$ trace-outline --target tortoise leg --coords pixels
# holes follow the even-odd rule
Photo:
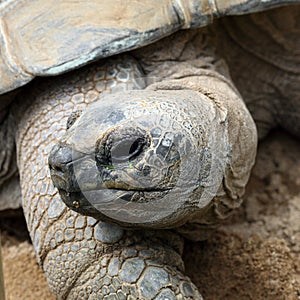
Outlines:
[[[52,81],[39,82],[25,92],[14,108],[15,119],[19,120],[16,137],[18,162],[19,168],[24,212],[31,237],[39,263],[45,271],[49,285],[59,299],[199,299],[203,299],[190,279],[181,274],[183,267],[181,258],[182,240],[177,234],[165,233],[166,238],[149,232],[124,231],[117,226],[97,221],[94,218],[83,216],[67,208],[51,182],[48,165],[48,154],[59,138],[64,134],[68,117],[73,111],[83,109],[89,103],[97,99],[103,89],[114,86],[116,79],[123,78],[126,74],[132,77],[138,72],[130,60],[131,70],[122,65],[118,66],[119,73],[115,71],[115,65],[107,64],[104,69],[100,64],[89,66],[78,73],[62,76]]]
[[[178,248],[182,249],[183,241],[178,235],[170,232],[164,232],[162,236],[163,242],[157,237],[157,233],[132,231],[123,231],[118,227],[111,226],[111,224],[100,222],[94,228],[94,236],[97,240],[98,245],[100,241],[104,250],[98,258],[82,273],[73,286],[67,298],[72,299],[170,299],[203,299],[195,286],[189,278],[183,275],[183,262]],[[120,236],[122,231],[123,236],[117,243],[112,240]]]

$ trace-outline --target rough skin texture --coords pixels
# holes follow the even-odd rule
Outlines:
[[[256,165],[253,170],[242,207],[228,223],[217,230],[209,240],[202,242],[186,242],[184,253],[184,260],[186,267],[186,272],[192,279],[206,300],[220,300],[224,299],[241,300],[248,300],[252,299],[261,300],[297,300],[300,294],[300,258],[299,254],[300,236],[300,161],[299,157],[300,147],[300,142],[283,132],[273,132],[259,147]],[[55,299],[50,293],[43,274],[36,262],[32,245],[20,241],[19,235],[26,235],[27,228],[25,224],[19,223],[14,220],[5,219],[0,223],[5,282],[6,298],[10,300],[21,299],[31,300],[42,299]],[[14,231],[13,237],[4,233]]]
[[[110,74],[101,64],[89,66],[80,72],[63,76],[52,81],[39,82],[24,92],[28,102],[21,96],[19,102],[14,107],[15,119],[19,120],[16,138],[18,151],[17,155],[23,200],[23,207],[29,230],[38,259],[46,274],[49,285],[58,298],[85,299],[89,296],[93,299],[100,298],[106,299],[123,298],[160,299],[166,297],[173,299],[201,299],[201,295],[188,278],[182,275],[183,265],[181,257],[183,242],[177,233],[165,231],[152,233],[147,231],[124,231],[118,227],[97,221],[90,217],[84,217],[66,208],[50,181],[48,167],[47,156],[54,144],[64,134],[68,116],[72,111],[81,110],[89,103],[95,100],[101,91],[123,78],[120,72]],[[218,200],[209,204],[201,221],[214,228],[216,222],[228,215],[232,208],[238,206],[248,178],[256,148],[255,129],[253,123],[242,101],[229,80],[214,71],[213,59],[206,61],[202,54],[197,53],[193,62],[189,57],[185,58],[180,53],[186,50],[191,53],[197,49],[190,41],[200,35],[194,31],[188,34],[183,33],[170,39],[179,46],[179,56],[176,60],[181,61],[181,74],[175,64],[168,69],[174,74],[164,74],[170,81],[165,86],[153,85],[153,89],[184,89],[187,85],[192,90],[205,93],[211,93],[210,98],[221,111],[235,103],[236,110],[227,109],[229,116],[229,138],[233,147],[238,147],[240,152],[234,150],[231,157],[234,167],[229,166],[227,177],[223,183],[226,188],[218,190]],[[195,239],[206,238],[207,232],[201,229],[201,224],[200,228],[187,226],[181,229],[182,233]],[[159,62],[154,64],[148,60],[148,68],[152,64],[155,70],[164,70],[166,66]],[[168,51],[172,51],[169,45],[167,52],[168,58],[164,62],[177,58],[173,54],[169,55]],[[240,164],[240,156],[249,159],[244,165]],[[248,137],[252,141],[247,144],[241,141]],[[183,78],[190,75],[194,76],[189,82]],[[220,95],[226,96],[222,104],[219,99]],[[104,87],[103,74],[108,81]],[[208,67],[213,70],[205,70],[202,66]],[[141,65],[147,65],[146,59]],[[130,268],[136,272],[129,273]],[[163,42],[157,48],[162,48]],[[227,193],[233,193],[228,198]]]
[[[192,299],[201,299],[200,295],[190,280],[179,273],[182,269],[179,257],[181,253],[182,241],[177,234],[171,235],[167,233],[170,239],[149,233],[124,231],[117,227],[106,226],[106,223],[98,222],[91,218],[80,216],[70,211],[62,204],[57,193],[50,184],[49,177],[46,170],[47,160],[47,154],[55,141],[63,133],[68,112],[74,108],[76,101],[82,105],[91,101],[95,95],[89,86],[82,77],[79,83],[80,91],[70,90],[69,86],[72,82],[66,82],[63,90],[58,94],[52,90],[51,82],[40,86],[41,94],[35,102],[32,98],[32,106],[27,109],[19,125],[17,134],[18,148],[18,158],[25,215],[38,258],[45,271],[52,289],[60,298],[73,297],[75,292],[77,298],[85,298],[92,293],[92,297],[101,296],[108,292],[107,283],[114,290],[110,296],[112,300],[115,292],[131,294],[133,298],[148,296],[164,297],[166,292],[173,296],[180,293]],[[131,256],[124,256],[123,251],[132,249],[132,245],[139,250],[139,245],[145,250],[153,249],[154,253],[158,253],[155,265],[147,264],[148,260],[141,251]],[[122,269],[126,264],[130,265],[133,261],[137,263],[136,271],[141,270],[131,282],[129,274],[122,276]],[[101,276],[101,270],[96,269],[104,264],[103,272],[107,272],[102,281],[95,280],[97,275]],[[110,284],[114,275],[126,283],[120,288],[117,280]],[[159,275],[160,281],[148,280],[150,272],[154,278]],[[67,94],[75,95],[71,101],[63,96]],[[175,261],[180,264],[173,264],[172,257],[178,257]],[[150,238],[145,243],[145,234]],[[176,282],[179,279],[182,283],[177,286]],[[101,286],[97,287],[96,282],[101,282]],[[26,109],[20,105],[21,109],[22,112]],[[238,146],[235,155],[239,154]],[[92,287],[99,289],[93,292]],[[240,121],[245,117],[241,114]],[[40,161],[40,167],[35,163]],[[79,92],[79,96],[72,94]],[[49,94],[52,100],[49,102]],[[171,288],[165,289],[166,285]],[[44,95],[43,89],[47,91]]]
[[[163,139],[165,133],[171,132],[175,135],[182,133],[183,137],[179,141],[184,145],[176,147],[182,157],[178,163],[182,176],[176,179],[176,165],[171,178],[162,179],[160,174],[151,183],[157,189],[160,185],[154,181],[165,180],[163,188],[172,185],[171,179],[175,178],[179,184],[173,188],[168,196],[169,205],[165,204],[162,196],[148,188],[149,201],[161,201],[166,208],[155,213],[155,222],[151,223],[150,217],[144,219],[154,228],[167,228],[185,225],[178,229],[184,236],[196,240],[205,239],[214,228],[236,208],[240,205],[242,196],[253,164],[256,151],[256,128],[240,96],[230,80],[215,71],[225,69],[224,63],[216,58],[207,44],[207,33],[200,31],[191,31],[179,33],[147,48],[133,53],[140,63],[146,73],[147,88],[139,93],[115,94],[108,98],[91,106],[70,129],[50,157],[50,162],[54,169],[58,166],[57,178],[62,176],[67,185],[58,180],[55,185],[62,190],[62,198],[72,209],[88,215],[93,208],[79,199],[72,202],[73,192],[78,190],[73,170],[67,165],[72,165],[69,160],[73,150],[80,156],[84,153],[89,153],[81,158],[84,172],[76,171],[76,177],[82,177],[87,181],[91,177],[90,185],[102,184],[100,180],[94,179],[94,173],[101,174],[98,170],[87,174],[96,161],[89,159],[90,153],[94,153],[96,145],[104,140],[113,131],[123,138],[123,131],[138,127],[150,133],[153,128],[160,127],[162,133],[158,139]],[[109,184],[120,190],[124,172],[130,178],[129,189],[133,189],[137,186],[143,188],[142,184],[134,182],[134,175],[147,164],[151,166],[151,160],[160,159],[158,151],[151,155],[151,148],[159,148],[159,143],[155,147],[152,143],[142,154],[139,163],[132,159],[133,169],[122,165],[119,173],[117,168],[109,172],[114,174],[106,175],[106,184],[109,176],[116,179],[110,179]],[[109,128],[102,131],[96,125],[103,108],[107,107],[108,99],[112,102],[111,113],[120,112],[127,116],[125,121],[107,120]],[[116,217],[113,221],[124,226],[134,226],[129,218],[125,224]],[[166,218],[162,217],[167,210],[178,205]],[[140,111],[141,118],[135,116],[134,111]],[[123,99],[125,107],[116,104]],[[191,164],[190,161],[204,161],[198,164]],[[176,188],[180,189],[180,194],[176,196]],[[77,170],[81,162],[75,163]],[[135,222],[144,227],[144,223]],[[154,117],[148,118],[149,112]],[[95,216],[100,219],[106,216]],[[156,99],[161,99],[162,105]],[[138,179],[143,180],[148,175]],[[185,148],[191,149],[186,153]]]
[[[66,208],[52,184],[49,175],[47,157],[50,150],[59,137],[64,133],[68,116],[73,110],[82,109],[97,96],[103,87],[103,68],[95,65],[73,77],[64,76],[54,82],[39,83],[31,97],[32,105],[28,110],[23,106],[24,100],[15,111],[16,118],[20,118],[17,113],[24,115],[18,127],[17,138],[18,159],[23,200],[23,207],[29,230],[39,262],[45,271],[49,285],[58,298],[81,299],[98,299],[113,299],[125,297],[129,299],[160,299],[167,296],[177,300],[184,296],[188,299],[202,299],[196,288],[187,277],[181,274],[183,270],[183,265],[181,257],[183,241],[176,233],[166,232],[160,233],[123,231],[119,227],[98,221],[90,217],[82,216]],[[35,95],[39,95],[37,101],[34,100]]]

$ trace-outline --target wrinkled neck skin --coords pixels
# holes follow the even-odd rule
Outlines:
[[[148,89],[159,90],[161,89],[166,90],[189,89],[196,91],[209,98],[218,113],[219,118],[215,118],[218,124],[224,127],[222,137],[218,137],[218,133],[222,132],[219,126],[218,131],[211,130],[208,134],[216,137],[216,141],[224,143],[222,146],[225,152],[218,152],[218,147],[215,148],[215,159],[222,161],[224,163],[222,171],[210,174],[218,176],[219,187],[215,186],[215,194],[203,193],[208,205],[199,210],[196,209],[189,217],[187,223],[177,230],[187,238],[199,240],[207,238],[211,232],[210,229],[215,229],[223,219],[227,218],[233,210],[240,206],[246,185],[248,181],[251,169],[254,163],[256,153],[257,139],[256,127],[240,95],[235,88],[229,78],[222,75],[212,70],[195,69],[194,64],[185,69],[183,68],[178,72],[179,76],[175,75],[167,82],[163,82],[152,84]],[[193,70],[193,74],[180,77],[180,72],[187,74],[189,70]],[[222,71],[227,69],[221,68]]]
[[[205,239],[209,230],[213,228],[236,207],[240,205],[241,199],[254,159],[256,148],[256,135],[255,126],[239,95],[229,80],[215,71],[219,68],[219,61],[213,56],[203,54],[203,50],[199,51],[197,39],[202,38],[202,33],[193,31],[192,35],[183,33],[170,37],[169,42],[155,45],[157,50],[153,55],[162,54],[161,58],[146,57],[151,48],[133,54],[141,64],[146,73],[147,91],[190,90],[197,94],[213,108],[216,121],[215,132],[210,133],[212,139],[221,140],[219,128],[226,138],[226,144],[222,144],[220,150],[226,148],[226,159],[224,163],[224,172],[220,172],[219,185],[215,187],[216,195],[202,193],[205,205],[201,209],[189,212],[189,216],[182,219],[185,224],[175,231],[123,230],[118,226],[103,222],[89,216],[82,215],[68,208],[61,199],[58,192],[51,182],[48,166],[48,156],[52,148],[65,135],[67,119],[74,110],[83,110],[91,103],[99,99],[99,95],[105,90],[112,92],[119,87],[122,82],[116,73],[109,73],[119,62],[103,66],[102,61],[58,78],[38,82],[23,93],[14,107],[14,114],[18,123],[16,136],[18,165],[22,192],[24,212],[38,260],[45,272],[50,287],[59,299],[75,299],[79,297],[87,298],[91,295],[102,297],[107,294],[107,281],[110,292],[141,299],[150,298],[156,295],[202,299],[197,289],[186,276],[182,275],[183,265],[181,257],[183,242],[177,231],[194,240]],[[130,78],[138,76],[134,62],[128,58],[131,65]],[[132,269],[136,272],[131,276],[127,271]],[[111,79],[103,76],[103,71],[106,75],[111,74]],[[161,278],[157,282],[150,278]],[[117,282],[117,288],[110,282]],[[213,153],[218,161],[218,153]],[[189,289],[182,289],[187,284]],[[163,287],[172,286],[171,290]],[[194,162],[187,161],[188,166]],[[150,289],[144,287],[151,285]]]

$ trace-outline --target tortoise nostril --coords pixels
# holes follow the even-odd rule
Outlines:
[[[59,167],[56,166],[55,169],[56,171],[64,173],[63,172],[63,170]]]
[[[57,173],[62,174],[66,172],[68,168],[67,166],[71,161],[72,163],[72,152],[68,147],[57,144],[52,149],[50,153],[48,161],[50,170]]]
[[[51,175],[55,175],[62,176],[67,172],[67,166],[62,165],[53,163],[53,161],[49,162],[49,167]]]
[[[64,173],[63,169],[61,167],[57,166],[55,166],[49,165],[50,169],[51,170],[55,171],[59,173]]]

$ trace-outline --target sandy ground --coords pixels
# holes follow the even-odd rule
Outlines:
[[[206,300],[217,300],[221,299],[238,300],[250,299],[261,300],[300,300],[300,294],[300,154],[300,142],[282,132],[274,132],[260,146],[256,165],[249,183],[243,206],[208,241],[197,243],[187,242],[185,252],[186,271],[199,288]],[[4,267],[5,284],[7,299],[54,299],[47,287],[44,276],[35,262],[34,252],[26,234],[25,225],[20,217],[16,219],[7,219],[0,224],[2,231],[2,247]]]

